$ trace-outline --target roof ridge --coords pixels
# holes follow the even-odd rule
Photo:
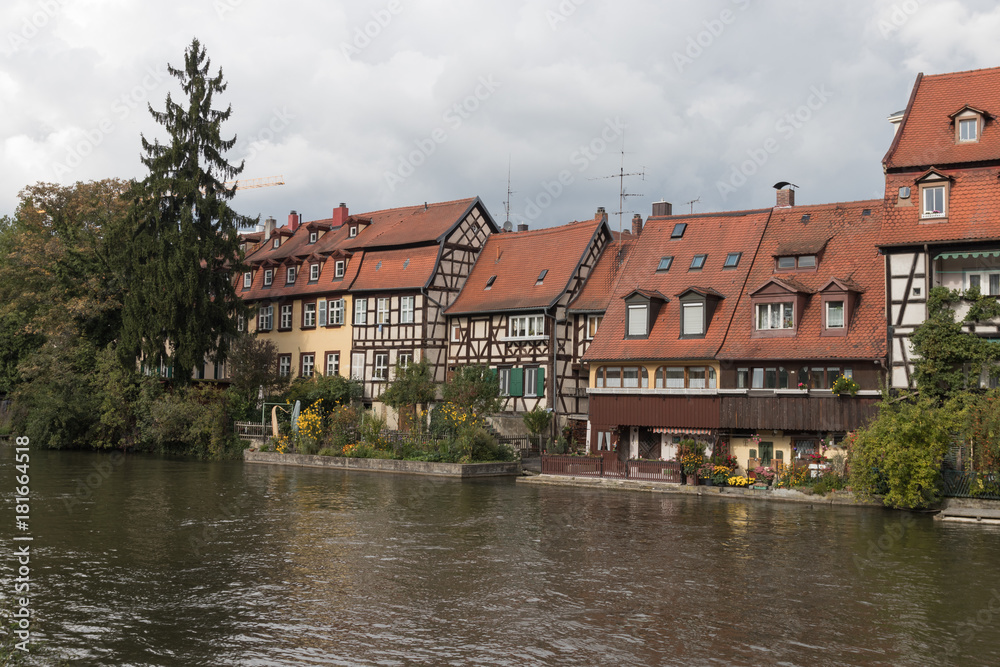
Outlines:
[[[648,216],[647,221],[653,221],[677,219],[689,219],[719,217],[730,217],[745,216],[769,212],[773,207],[768,208],[748,209],[742,210],[730,211],[710,212],[694,214],[674,214],[663,216]]]
[[[474,196],[459,199],[441,202],[430,202],[423,204],[410,205],[386,208],[377,210],[357,213],[353,213],[350,215],[359,216],[369,216],[394,211],[400,211],[412,209],[427,208],[447,206],[462,203],[475,201],[478,198]]]
[[[555,226],[517,232],[511,232],[491,234],[487,237],[488,239],[496,237],[503,239],[510,238],[520,238],[526,235],[530,235],[534,236],[563,231],[568,231],[571,226],[576,225],[582,225],[588,222],[597,225],[602,224],[598,220],[585,220],[583,221],[574,221]],[[578,226],[574,231],[581,229]]]
[[[980,68],[955,72],[948,72],[937,74],[929,74],[924,76],[924,78],[931,78],[935,79],[940,78],[958,78],[964,76],[968,76],[985,72],[995,72],[1000,73],[1000,67],[991,67],[987,68]]]
[[[817,208],[837,206],[862,205],[881,205],[884,199],[866,199],[864,200],[853,200],[837,202],[831,202],[820,204],[797,205],[790,207],[774,207],[776,212],[787,210],[792,211],[808,208]]]

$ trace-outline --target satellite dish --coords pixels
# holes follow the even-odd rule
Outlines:
[[[504,222],[502,227],[504,232],[509,232],[513,231],[513,225],[509,220]]]

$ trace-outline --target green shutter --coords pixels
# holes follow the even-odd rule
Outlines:
[[[535,392],[536,396],[540,397],[544,396],[545,392],[545,368],[540,366],[537,370],[536,385]]]
[[[524,396],[524,371],[520,368],[512,368],[510,372],[510,396]]]

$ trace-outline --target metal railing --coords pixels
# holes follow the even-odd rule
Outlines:
[[[270,438],[272,433],[270,424],[265,424],[253,422],[239,421],[235,421],[235,429],[239,438],[249,440],[258,440]]]
[[[944,497],[974,498],[979,499],[1000,500],[1000,473],[995,472],[981,473],[945,469],[942,473],[943,493]]]
[[[681,483],[680,463],[675,461],[637,460],[624,461],[588,456],[576,456],[542,455],[541,473],[546,474],[585,477],[628,479],[674,483]]]

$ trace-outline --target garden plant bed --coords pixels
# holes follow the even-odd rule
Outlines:
[[[252,451],[246,450],[244,454],[244,462],[306,467],[331,468],[349,470],[428,475],[469,478],[505,476],[516,476],[520,474],[520,462],[492,462],[468,464],[382,459],[353,458]]]

